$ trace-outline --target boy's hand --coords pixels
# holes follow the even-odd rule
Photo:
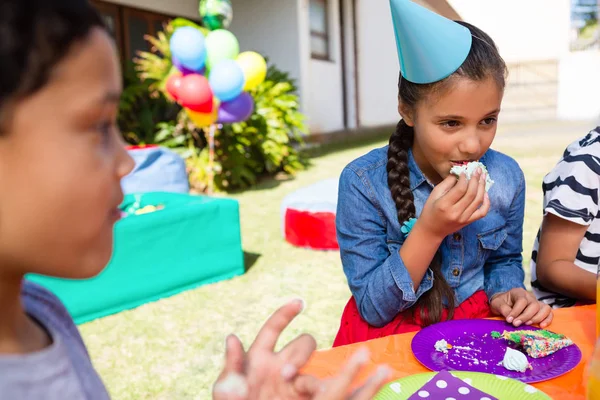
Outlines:
[[[344,399],[361,400],[371,398],[391,374],[388,368],[381,369],[348,398],[346,394],[354,377],[368,360],[368,353],[358,352],[336,378],[325,381],[313,377],[299,374],[299,370],[307,363],[316,347],[315,339],[308,335],[299,336],[278,353],[274,352],[275,345],[281,333],[302,310],[303,304],[299,301],[294,301],[282,307],[274,313],[264,325],[246,354],[239,339],[232,335],[227,338],[226,347],[226,361],[225,366],[213,389],[213,400],[256,400],[287,399],[310,400],[331,400]]]

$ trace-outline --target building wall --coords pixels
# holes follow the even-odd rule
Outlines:
[[[583,51],[569,54],[561,59],[559,63],[558,73],[559,77],[558,94],[558,109],[557,114],[560,119],[571,120],[599,120],[600,116],[600,100],[598,94],[600,91],[600,51]]]
[[[329,4],[328,17],[329,41],[331,60],[321,60],[311,58],[309,49],[308,60],[308,122],[311,133],[318,133],[329,132],[343,129],[345,124],[343,111],[344,103],[344,94],[342,72],[342,64],[340,14],[340,0],[331,0]],[[308,0],[301,0],[304,10],[308,15]],[[310,29],[307,25],[305,32],[310,36]]]
[[[558,59],[569,51],[570,31],[570,0],[476,0],[449,0],[450,4],[461,16],[464,21],[474,24],[490,35],[498,46],[501,54],[507,62],[516,62],[538,60]]]
[[[359,125],[364,128],[397,123],[399,117],[397,110],[397,86],[399,74],[399,64],[389,2],[388,1],[356,0],[358,55],[358,61]],[[421,0],[416,2],[438,12],[434,5],[441,7],[445,2],[435,0],[432,4]],[[447,17],[454,18],[454,14]]]
[[[367,127],[392,123],[398,120],[397,107],[397,84],[399,69],[399,65],[389,3],[385,1],[357,0],[356,3],[358,52],[357,50],[359,106],[358,112],[360,126]]]
[[[297,0],[232,0],[233,12],[233,20],[229,30],[235,34],[240,44],[240,51],[246,51],[250,50],[258,52],[267,58],[280,69],[290,73],[291,77],[299,81],[299,89],[303,96],[305,92],[302,80],[303,71],[299,33],[299,20]]]

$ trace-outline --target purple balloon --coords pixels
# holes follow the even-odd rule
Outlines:
[[[254,110],[254,102],[252,96],[246,92],[242,92],[238,97],[228,102],[221,103],[218,113],[218,122],[223,123],[233,123],[247,120],[252,114]]]
[[[182,74],[184,76],[191,74],[200,73],[198,74],[204,75],[206,68],[204,67],[199,71],[195,71],[187,68],[182,65],[175,57],[172,57],[172,62],[173,64]]]

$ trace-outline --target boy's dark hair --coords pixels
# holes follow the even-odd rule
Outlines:
[[[34,93],[46,84],[53,69],[67,54],[73,44],[85,38],[94,27],[106,28],[103,21],[88,0],[1,0],[0,5],[0,132],[5,121],[7,110],[11,103]]]
[[[399,81],[399,103],[406,109],[414,112],[418,103],[429,95],[441,92],[458,77],[462,77],[475,81],[480,81],[490,78],[494,79],[500,88],[504,89],[507,71],[505,63],[498,51],[494,42],[487,34],[476,27],[465,22],[457,21],[461,25],[466,26],[472,34],[472,46],[466,59],[458,70],[444,80],[429,84],[417,84],[407,81],[401,75]],[[416,216],[413,193],[410,189],[408,161],[408,151],[412,147],[414,136],[414,129],[401,120],[389,141],[387,170],[388,174],[388,183],[392,197],[396,204],[398,219],[400,224]],[[442,301],[446,298],[448,305],[448,319],[452,318],[455,307],[455,298],[453,290],[446,281],[441,271],[441,258],[439,252],[432,261],[430,267],[434,274],[433,288],[421,296],[415,309],[420,315],[425,326],[441,321],[443,306]]]

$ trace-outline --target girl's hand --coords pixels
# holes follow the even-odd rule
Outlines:
[[[514,288],[507,292],[494,295],[490,301],[490,305],[493,312],[504,317],[508,323],[512,323],[516,328],[524,323],[526,325],[539,324],[543,330],[551,324],[553,316],[552,310],[550,306],[536,299],[534,295],[522,288]]]
[[[468,182],[464,174],[460,174],[458,181],[454,175],[450,175],[435,187],[429,197],[417,222],[421,224],[433,236],[441,240],[448,235],[459,230],[469,224],[484,217],[490,209],[489,197],[485,190],[486,176],[479,167]]]

